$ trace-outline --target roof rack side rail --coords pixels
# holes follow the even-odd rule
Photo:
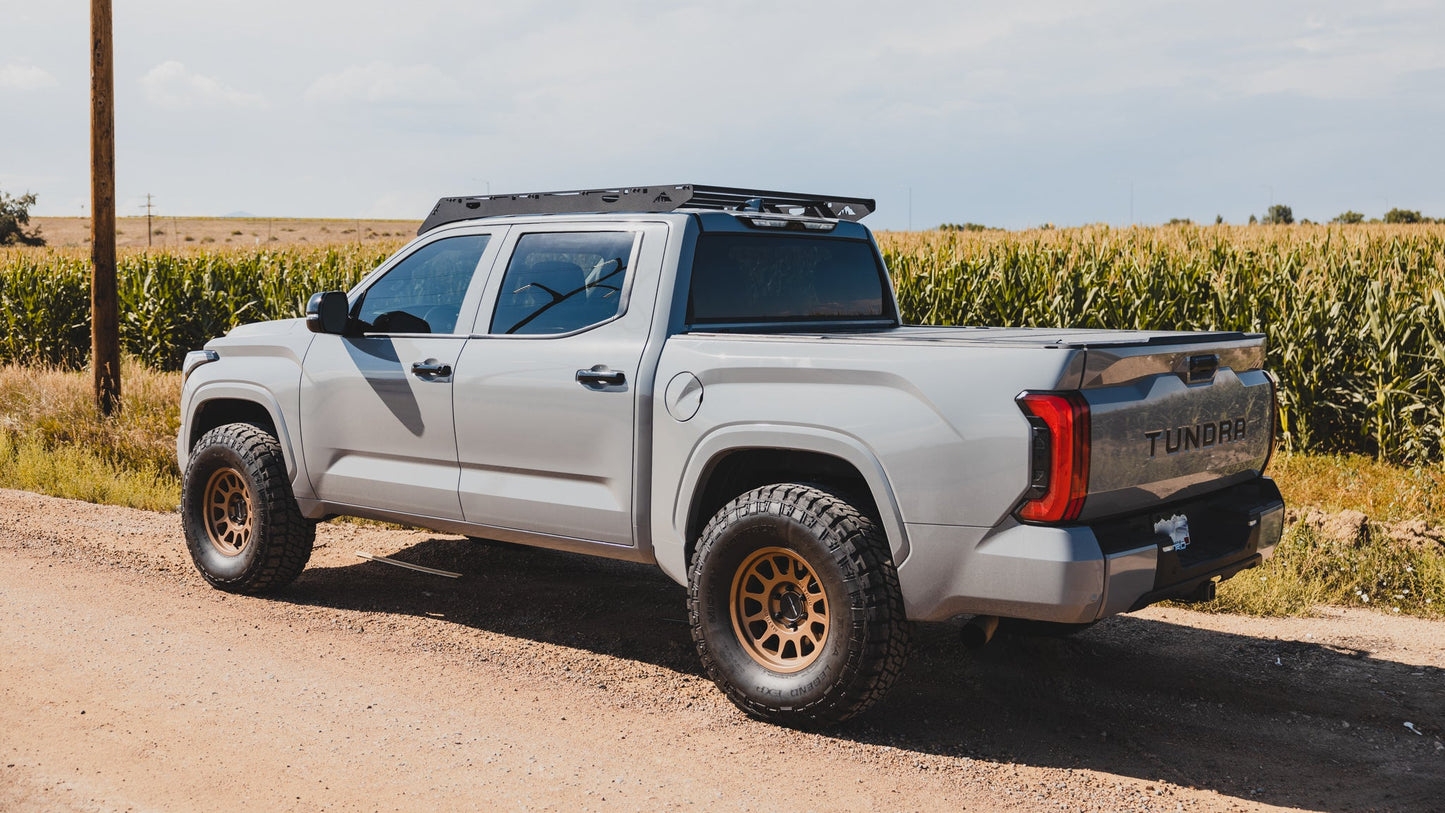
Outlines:
[[[626,212],[669,212],[685,208],[762,212],[858,221],[875,210],[875,201],[870,199],[685,184],[671,185],[440,198],[418,231],[419,235],[445,224],[464,220],[501,215]]]

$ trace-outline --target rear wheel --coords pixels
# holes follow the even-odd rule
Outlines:
[[[258,593],[290,584],[303,570],[312,550],[316,524],[301,516],[290,487],[280,444],[274,436],[254,425],[237,423],[221,426],[205,434],[192,451],[183,480],[182,517],[188,548],[196,567],[211,585],[231,592]]]
[[[707,673],[735,704],[751,715],[771,722],[802,726],[836,722],[858,714],[880,699],[900,672],[907,655],[909,631],[897,577],[886,539],[874,521],[834,494],[809,485],[780,484],[749,491],[720,510],[704,530],[690,567],[689,616],[695,644]]]

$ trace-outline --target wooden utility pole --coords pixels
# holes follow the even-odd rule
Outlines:
[[[91,146],[92,196],[92,361],[96,405],[107,416],[119,409],[121,395],[115,233],[114,83],[111,0],[91,0],[92,96]]]

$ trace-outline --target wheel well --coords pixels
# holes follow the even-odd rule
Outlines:
[[[254,425],[268,432],[275,437],[280,437],[275,424],[268,410],[259,403],[238,399],[214,399],[201,404],[191,424],[187,448],[194,448],[195,444],[205,433],[216,427],[232,423],[246,423]]]
[[[686,561],[690,562],[694,547],[703,529],[714,514],[735,497],[760,486],[785,482],[800,482],[818,485],[847,499],[860,511],[878,521],[881,517],[875,498],[862,474],[850,463],[841,458],[827,454],[783,449],[744,449],[727,453],[712,462],[704,473],[694,494],[686,531]]]

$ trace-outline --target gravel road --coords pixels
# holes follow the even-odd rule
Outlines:
[[[949,625],[920,626],[911,663],[889,697],[866,716],[828,733],[800,733],[747,720],[700,673],[683,621],[683,590],[646,567],[427,533],[336,523],[321,526],[313,562],[294,587],[268,598],[233,597],[207,587],[189,565],[177,517],[0,490],[0,810],[428,810],[432,809],[1023,810],[1445,809],[1445,624],[1364,611],[1330,610],[1309,619],[1255,619],[1155,608],[1109,621],[1068,640],[1001,637],[981,651],[967,652]],[[464,573],[453,581],[361,560],[357,550]]]

